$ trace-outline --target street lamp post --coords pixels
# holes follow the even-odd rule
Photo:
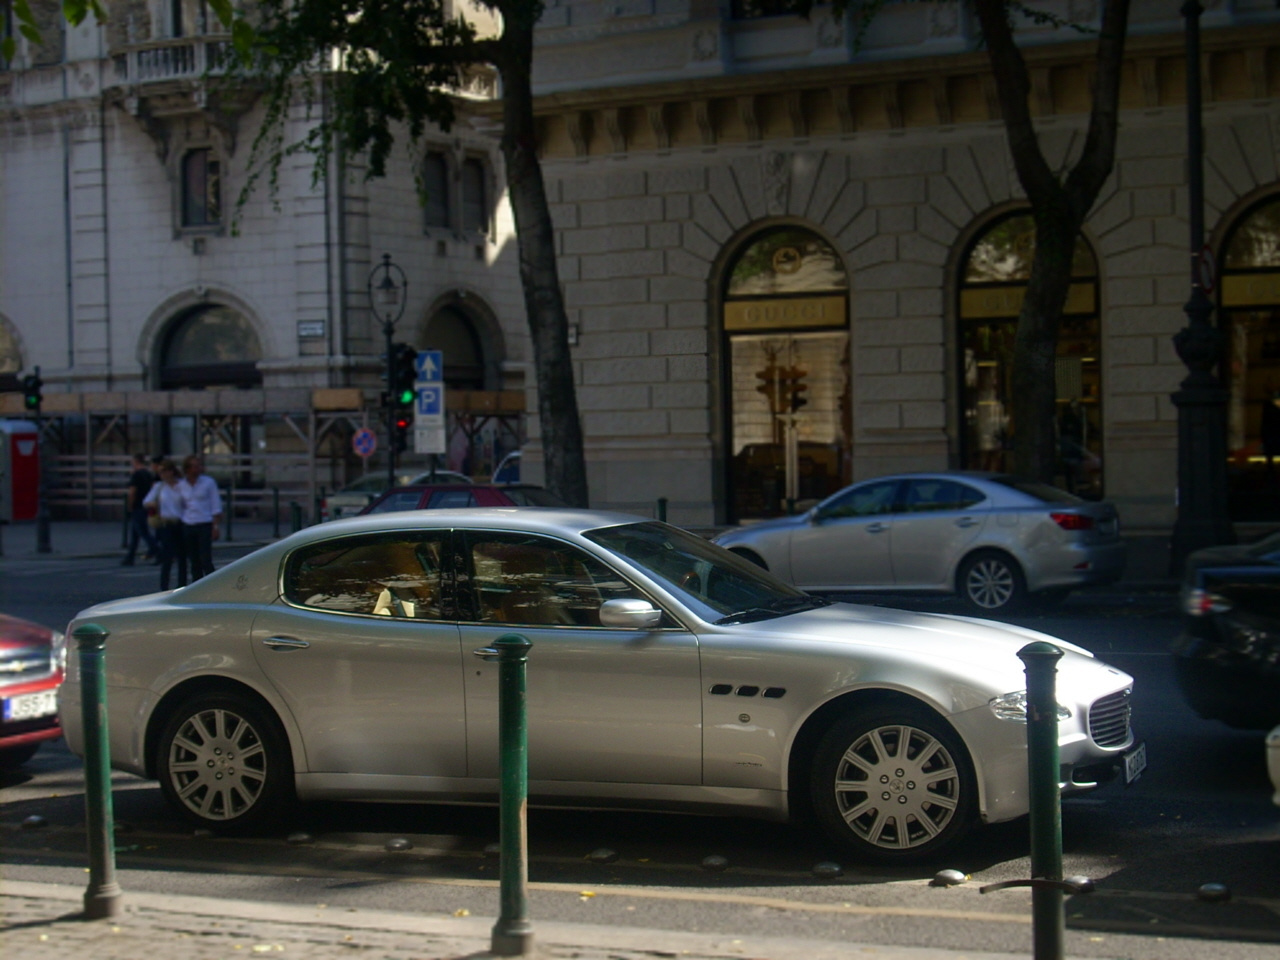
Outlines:
[[[396,407],[392,394],[395,379],[393,340],[395,325],[404,314],[407,279],[402,269],[391,261],[390,255],[383,253],[381,262],[370,272],[367,286],[370,305],[376,317],[381,321],[385,347],[386,373],[387,387],[383,394],[386,419],[387,435],[388,489],[395,487],[396,455],[394,443]]]
[[[1178,575],[1188,553],[1202,547],[1234,541],[1234,532],[1227,515],[1225,414],[1228,395],[1215,372],[1222,350],[1220,330],[1210,322],[1214,307],[1206,291],[1210,266],[1204,238],[1203,135],[1202,131],[1200,21],[1203,8],[1197,0],[1187,0],[1180,9],[1186,21],[1186,55],[1191,297],[1183,307],[1189,323],[1173,337],[1177,352],[1189,372],[1171,398],[1178,411],[1178,488],[1177,515],[1171,545],[1170,572]]]

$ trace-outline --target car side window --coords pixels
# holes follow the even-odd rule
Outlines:
[[[892,513],[896,507],[896,492],[899,485],[898,480],[891,480],[865,484],[854,487],[823,505],[820,511],[821,519],[837,519],[880,515]]]
[[[395,512],[416,509],[422,495],[420,489],[411,491],[393,491],[369,510],[370,515],[387,512]]]
[[[298,549],[286,561],[283,597],[292,604],[337,613],[435,620],[442,619],[442,583],[448,533],[443,531],[412,535],[396,534],[322,542]]]
[[[981,492],[965,484],[950,480],[948,479],[916,479],[909,482],[904,500],[905,511],[914,513],[925,512],[965,510],[983,501],[985,497]]]
[[[599,606],[609,599],[649,599],[599,560],[571,544],[536,536],[475,531],[464,534],[457,581],[460,619],[510,626],[545,625],[600,627]]]
[[[431,509],[443,509],[459,507],[471,507],[475,505],[475,497],[471,491],[463,490],[440,490],[431,494],[427,507]]]

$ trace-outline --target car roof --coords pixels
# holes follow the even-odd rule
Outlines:
[[[307,528],[286,538],[293,544],[345,534],[450,527],[472,527],[482,529],[508,529],[514,521],[531,532],[563,534],[567,533],[578,534],[595,528],[652,520],[652,518],[619,512],[573,508],[508,506],[504,507],[474,507],[397,511],[346,518]]]

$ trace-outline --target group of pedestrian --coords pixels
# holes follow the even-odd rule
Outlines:
[[[216,482],[205,473],[201,456],[193,454],[183,458],[181,469],[170,459],[157,456],[148,461],[142,454],[134,454],[128,493],[130,531],[127,552],[122,565],[134,565],[139,543],[145,543],[148,551],[145,556],[160,566],[160,589],[169,590],[172,568],[177,565],[177,586],[181,587],[195,581],[213,571],[212,544],[219,539],[223,505]]]

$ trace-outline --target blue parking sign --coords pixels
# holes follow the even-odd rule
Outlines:
[[[421,416],[440,416],[442,412],[443,387],[436,385],[429,385],[425,386],[420,383],[417,390],[417,414]]]

